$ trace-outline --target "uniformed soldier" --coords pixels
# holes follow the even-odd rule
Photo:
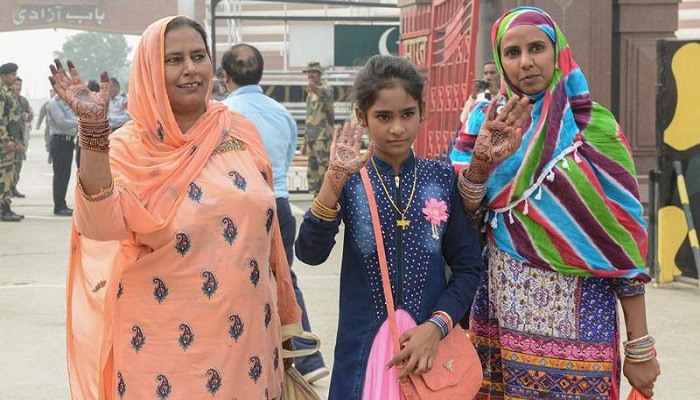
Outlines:
[[[334,117],[333,94],[332,89],[322,77],[323,71],[319,62],[309,62],[303,72],[307,74],[308,82],[307,90],[308,92],[306,114],[305,151],[308,159],[307,174],[308,191],[315,195],[320,189],[325,172],[328,166],[330,151],[334,128]]]
[[[25,152],[15,152],[15,175],[11,189],[13,197],[22,198],[27,197],[16,189],[20,176],[20,172],[22,168],[23,162],[26,158],[26,150],[28,147],[31,125],[34,115],[30,104],[27,98],[21,95],[23,85],[22,84],[22,80],[18,75],[13,86],[16,97],[20,104],[20,121],[21,135]]]
[[[14,175],[15,153],[24,151],[23,141],[21,137],[20,114],[20,105],[15,96],[13,87],[17,74],[18,66],[13,63],[7,63],[0,66],[0,221],[9,222],[17,222],[22,220],[23,216],[15,213],[10,209],[12,191],[11,190]]]

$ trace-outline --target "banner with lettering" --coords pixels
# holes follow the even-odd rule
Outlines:
[[[65,0],[53,2],[46,0],[1,0],[0,5],[0,31],[9,31],[51,28],[63,28],[140,35],[147,26],[154,21],[164,16],[176,14],[178,10],[178,2],[167,0],[126,0],[116,1],[94,0]]]

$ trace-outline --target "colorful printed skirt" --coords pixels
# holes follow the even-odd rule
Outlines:
[[[644,293],[644,285],[634,280],[577,277],[531,267],[514,259],[491,245],[489,251],[488,268],[484,269],[470,317],[470,327],[476,335],[476,342],[484,371],[484,381],[477,399],[489,400],[502,399],[538,399],[587,400],[618,399],[620,374],[619,340],[616,301],[618,297],[630,296]]]

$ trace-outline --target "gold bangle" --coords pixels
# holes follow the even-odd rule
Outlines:
[[[656,357],[656,355],[654,350],[652,347],[652,351],[644,355],[634,357],[627,355],[626,356],[626,360],[631,363],[640,363],[645,362],[651,360]]]
[[[323,220],[327,222],[331,222],[335,221],[340,210],[340,205],[336,202],[336,208],[332,209],[322,204],[318,199],[318,197],[316,197],[310,210],[312,214],[318,218]]]
[[[640,342],[645,341],[649,339],[653,340],[655,339],[648,334],[646,335],[645,335],[635,339],[626,341],[623,344],[623,346],[628,347],[626,346],[631,346]]]
[[[314,204],[315,204],[323,211],[329,213],[336,213],[340,211],[340,207],[338,203],[336,203],[336,208],[332,209],[322,204],[318,198],[319,197],[315,197],[314,200]]]
[[[318,217],[328,221],[332,221],[336,219],[337,215],[337,213],[330,213],[326,211],[321,210],[318,206],[314,205],[313,205],[311,209],[312,212]]]
[[[312,215],[322,220],[328,222],[332,222],[336,219],[329,216],[327,216],[321,215],[316,208],[317,207],[312,206],[310,212],[311,210]]]
[[[86,194],[82,185],[80,177],[78,177],[77,184],[82,196],[86,201],[91,202],[98,202],[103,200],[107,198],[113,194],[114,184],[113,178],[110,181],[110,185],[106,188],[100,188],[99,192],[93,195]]]

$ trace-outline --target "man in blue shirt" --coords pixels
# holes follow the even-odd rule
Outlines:
[[[259,83],[262,77],[264,61],[260,52],[255,47],[245,44],[239,44],[232,47],[223,55],[222,66],[224,71],[222,80],[230,93],[222,102],[231,109],[242,114],[256,126],[260,134],[273,170],[274,188],[277,205],[277,215],[297,301],[302,311],[302,325],[305,331],[311,331],[310,325],[301,290],[298,288],[296,276],[291,268],[294,257],[293,248],[296,231],[296,221],[291,212],[286,177],[296,148],[297,136],[297,125],[290,113],[281,104],[264,94]],[[310,384],[330,374],[319,351],[309,356],[296,358],[295,366]],[[296,349],[315,348],[315,344],[295,337],[294,344]]]

